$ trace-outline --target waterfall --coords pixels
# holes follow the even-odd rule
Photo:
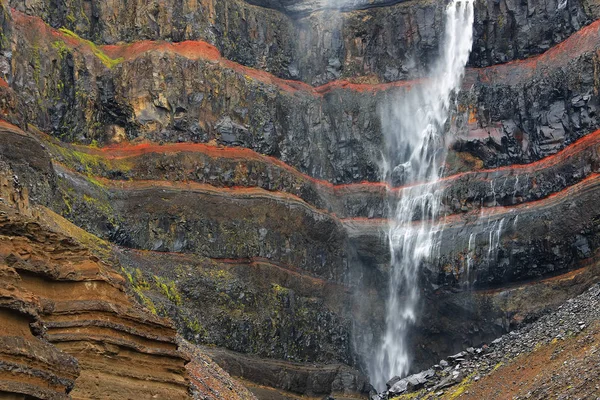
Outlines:
[[[445,161],[447,145],[444,133],[452,97],[459,89],[472,44],[474,11],[473,0],[452,0],[445,10],[445,31],[440,55],[425,83],[403,93],[401,98],[387,105],[382,114],[382,124],[388,143],[388,154],[384,157],[386,179],[396,186],[403,186],[390,203],[390,222],[388,236],[391,255],[391,268],[389,282],[389,292],[386,307],[386,325],[384,334],[369,367],[372,384],[379,390],[385,389],[385,382],[392,377],[405,375],[409,371],[410,357],[407,340],[407,331],[415,321],[419,297],[418,272],[420,265],[433,254],[436,244],[437,221],[440,208],[440,195],[437,184]]]

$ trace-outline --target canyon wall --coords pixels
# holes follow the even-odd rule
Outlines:
[[[383,327],[389,257],[385,232],[387,205],[403,192],[381,183],[382,106],[393,103],[425,79],[427,68],[439,53],[444,4],[430,1],[348,1],[338,9],[322,9],[314,2],[181,0],[139,1],[28,0],[2,2],[0,49],[0,157],[36,205],[47,207],[87,232],[111,243],[111,251],[135,297],[152,313],[171,318],[180,334],[194,344],[212,346],[203,350],[231,374],[244,378],[257,395],[280,389],[290,395],[358,395],[369,391],[364,361]],[[486,341],[578,293],[596,281],[599,207],[594,200],[599,183],[599,98],[600,10],[594,1],[500,2],[476,1],[474,46],[462,87],[447,128],[454,139],[442,182],[443,225],[439,254],[422,269],[423,304],[417,328],[412,333],[416,369],[465,346]],[[74,366],[60,384],[69,388],[78,375]]]
[[[29,189],[19,177],[34,178],[36,173],[49,172],[52,168],[38,143],[28,148],[24,146],[18,149],[32,156],[32,170],[16,174],[9,164],[2,160],[0,179],[0,272],[2,279],[0,286],[0,397],[20,399],[114,398],[127,399],[134,397],[173,399],[201,398],[206,399],[251,399],[256,398],[223,371],[203,352],[188,350],[190,345],[177,336],[171,322],[140,306],[123,276],[109,244],[85,232],[45,207],[29,203]],[[14,139],[27,145],[27,137],[13,129]]]

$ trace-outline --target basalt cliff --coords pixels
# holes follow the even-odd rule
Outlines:
[[[388,204],[402,196],[402,180],[384,182],[380,159],[385,148],[385,106],[427,81],[427,68],[441,51],[446,1],[354,0],[341,2],[252,0],[0,0],[0,394],[16,398],[204,398],[225,399],[368,398],[371,389],[366,362],[384,328],[390,257],[384,226],[388,224]],[[453,138],[441,181],[442,231],[437,255],[421,267],[419,317],[410,333],[414,373],[468,347],[478,347],[528,324],[599,282],[600,274],[600,3],[596,0],[475,0],[474,42],[460,92],[454,100],[447,127]]]

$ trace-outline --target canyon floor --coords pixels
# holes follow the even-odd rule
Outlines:
[[[378,398],[401,399],[569,399],[598,399],[600,395],[600,378],[597,371],[600,366],[600,285],[596,284],[583,294],[569,301],[530,324],[509,333],[480,348],[470,348],[439,362],[431,369],[408,378],[413,380],[433,372],[433,376],[423,378],[425,389],[397,395],[393,392],[403,385],[397,383],[386,393]]]

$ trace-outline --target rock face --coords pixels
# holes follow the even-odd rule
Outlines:
[[[56,233],[27,216],[26,197],[19,213],[4,204],[0,222],[0,255],[2,259],[3,289],[2,323],[3,367],[2,391],[40,398],[67,398],[67,394],[85,398],[94,397],[101,393],[112,398],[128,398],[134,395],[165,398],[188,398],[188,384],[184,366],[187,360],[178,352],[172,328],[163,320],[141,310],[126,295],[121,276],[113,272],[87,249],[61,233]],[[138,381],[145,381],[144,388],[139,388]],[[11,186],[12,182],[3,184],[3,189]],[[33,357],[36,361],[30,362],[27,357]]]
[[[208,372],[238,392],[231,395],[217,398],[249,399],[254,397],[244,389],[228,382],[228,376],[216,367],[206,367],[210,359],[185,348],[190,357],[179,351],[174,330],[169,322],[143,309],[127,293],[125,279],[95,254],[110,254],[110,247],[75,227],[44,207],[30,207],[27,189],[19,184],[8,165],[3,162],[0,177],[0,271],[2,277],[0,309],[1,326],[0,335],[0,395],[15,398],[59,399],[106,397],[124,399],[140,396],[146,398],[181,399],[208,395],[219,385],[199,386],[199,379]],[[97,249],[93,252],[73,237],[73,233]],[[198,366],[199,357],[205,365]],[[193,378],[190,384],[187,371]]]
[[[436,56],[443,29],[443,8],[440,3],[424,1],[300,1],[230,0],[226,1],[206,0],[200,1],[178,0],[130,3],[122,1],[107,4],[101,1],[61,1],[57,5],[47,0],[23,1],[11,0],[9,5],[29,14],[41,17],[55,28],[65,27],[99,44],[110,44],[140,40],[165,40],[179,42],[186,40],[204,40],[216,46],[228,59],[273,73],[278,77],[296,79],[312,84],[321,84],[338,78],[373,75],[382,80],[392,81],[413,75],[424,67]],[[567,4],[559,0],[550,2],[538,1],[526,3],[489,0],[477,3],[475,29],[476,37],[470,64],[477,67],[493,65],[542,53],[599,17],[597,2],[578,0]],[[324,5],[327,10],[320,12]]]
[[[0,19],[0,160],[7,185],[16,185],[22,194],[7,193],[13,208],[27,200],[60,214],[83,230],[111,243],[110,257],[123,268],[113,272],[95,259],[85,263],[91,269],[68,269],[90,256],[82,246],[63,243],[65,224],[55,226],[52,245],[63,257],[49,266],[34,264],[6,242],[6,282],[16,288],[4,308],[22,348],[32,346],[44,355],[35,372],[23,370],[33,391],[85,393],[107,374],[123,376],[111,390],[135,390],[129,379],[154,381],[156,392],[187,396],[186,371],[170,326],[152,313],[170,318],[187,343],[179,341],[190,355],[187,376],[203,396],[250,398],[250,394],[209,365],[206,352],[227,371],[243,378],[259,397],[273,389],[281,396],[361,396],[369,391],[365,362],[383,328],[389,259],[386,235],[388,204],[402,197],[402,189],[381,183],[380,161],[387,134],[386,111],[423,80],[428,66],[438,53],[444,18],[444,2],[351,0],[341,2],[242,0],[79,1],[3,1]],[[422,315],[412,335],[415,369],[470,346],[486,342],[576,295],[597,281],[600,152],[599,88],[600,10],[595,1],[489,1],[476,2],[475,37],[469,65],[447,128],[453,139],[441,187],[444,219],[438,256],[422,267]],[[8,213],[6,225],[24,230],[32,222]],[[40,225],[34,233],[17,235],[25,246],[47,246],[27,236],[47,232]],[[398,390],[423,384],[430,376],[393,382]],[[103,370],[107,356],[128,359],[121,369]],[[122,289],[126,284],[148,311],[137,310]],[[135,363],[158,365],[145,375],[135,369]],[[95,340],[89,346],[82,337],[70,337],[77,328]],[[52,287],[72,284],[72,299]],[[87,297],[75,298],[89,282],[95,289]],[[120,338],[104,345],[106,335]]]

